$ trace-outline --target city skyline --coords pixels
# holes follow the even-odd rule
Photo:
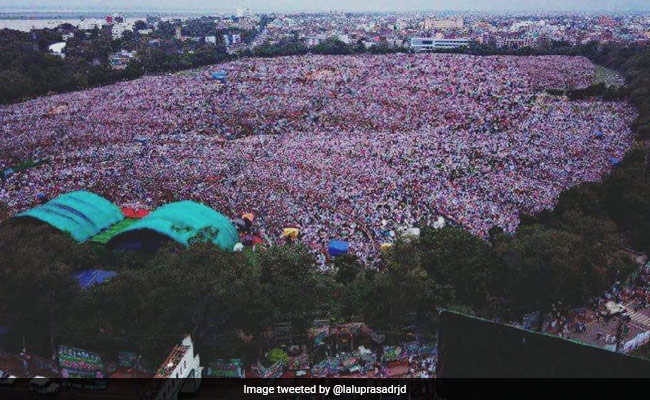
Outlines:
[[[464,11],[497,12],[501,11],[524,12],[633,12],[650,11],[650,5],[647,1],[635,0],[610,1],[606,0],[577,0],[570,2],[558,0],[494,0],[490,1],[460,0],[455,1],[447,0],[433,2],[424,0],[405,0],[398,3],[387,0],[339,0],[323,1],[273,0],[258,2],[252,0],[226,1],[191,0],[187,1],[171,0],[144,0],[135,4],[125,0],[72,0],[68,1],[44,0],[16,3],[12,0],[0,0],[0,11],[35,12],[65,12],[118,10],[128,12],[148,11],[171,12],[201,12],[234,13],[238,7],[250,8],[255,12],[321,12],[330,11],[363,12],[452,11]]]

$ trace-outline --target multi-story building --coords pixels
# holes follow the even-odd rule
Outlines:
[[[180,393],[195,393],[200,384],[203,371],[200,361],[199,355],[194,353],[193,344],[190,336],[186,335],[181,344],[174,347],[167,358],[159,368],[153,380],[140,400],[172,400],[177,399]]]
[[[452,49],[456,49],[462,47],[468,47],[470,43],[470,38],[458,38],[452,39],[415,37],[410,39],[410,48],[417,52],[424,51],[428,51]]]
[[[464,26],[464,21],[462,17],[458,17],[451,19],[441,19],[429,18],[424,21],[424,29],[426,30],[441,29],[439,30],[452,29],[462,29]]]

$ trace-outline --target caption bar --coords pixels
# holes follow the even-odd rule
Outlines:
[[[316,384],[308,386],[251,386],[243,385],[244,394],[255,394],[265,396],[279,394],[314,394],[333,395],[354,394],[358,395],[373,394],[381,394],[404,395],[407,393],[406,385],[372,386],[367,386],[345,385],[337,384],[332,386]]]

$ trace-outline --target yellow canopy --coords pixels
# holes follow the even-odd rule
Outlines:
[[[386,251],[393,247],[392,243],[382,243],[380,247],[381,251]]]
[[[297,228],[285,228],[283,231],[283,236],[286,237],[290,237],[294,239],[298,237],[299,231]]]

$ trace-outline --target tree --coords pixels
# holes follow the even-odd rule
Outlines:
[[[387,257],[385,267],[373,277],[367,299],[364,316],[370,325],[386,331],[394,341],[399,339],[404,329],[412,322],[411,315],[415,314],[420,329],[425,333],[434,331],[437,323],[438,308],[454,304],[453,287],[436,282],[422,266],[422,256],[417,247],[417,243],[398,241]]]
[[[268,358],[270,362],[274,364],[275,363],[280,361],[284,363],[285,365],[289,362],[289,357],[287,353],[283,350],[278,348],[271,350],[268,355]]]
[[[462,228],[448,226],[442,229],[424,228],[419,242],[422,255],[422,266],[437,283],[453,287],[455,300],[459,304],[463,304],[474,309],[492,313],[496,307],[495,299],[492,298],[491,290],[495,285],[494,273],[497,268],[495,258],[489,245],[482,239],[471,234]]]
[[[622,230],[627,233],[634,247],[643,251],[650,251],[650,210],[650,174],[647,170],[645,151],[642,144],[628,152],[624,160],[623,165],[615,170],[604,182],[605,202],[609,214]]]
[[[291,322],[296,331],[303,332],[319,313],[319,291],[317,285],[315,262],[311,254],[303,246],[274,246],[266,250],[255,254],[255,264],[259,267],[260,281],[260,294],[262,301],[261,310],[264,316],[264,326],[269,326],[279,322]]]
[[[359,262],[356,256],[352,255],[347,255],[335,258],[333,264],[334,268],[336,272],[335,278],[337,282],[342,283],[348,283],[354,281],[362,267]]]
[[[16,71],[10,70],[6,70],[4,71],[0,71],[0,102],[4,103],[8,103],[17,99],[24,98],[31,95],[33,92],[33,81],[28,77]]]
[[[101,317],[104,332],[111,332],[111,336],[126,339],[121,341],[123,345],[136,343],[142,352],[155,354],[166,348],[188,332],[199,345],[218,346],[222,338],[229,333],[233,335],[236,330],[249,327],[260,317],[255,312],[260,306],[257,302],[260,297],[257,291],[258,283],[256,275],[241,253],[227,253],[210,243],[197,242],[184,252],[172,247],[164,248],[139,270],[123,270],[106,285],[101,285],[93,289],[92,301],[98,305],[96,313]]]
[[[76,317],[69,312],[79,295],[79,287],[72,275],[88,263],[92,265],[94,257],[87,247],[78,245],[72,238],[46,225],[40,224],[16,223],[11,221],[4,224],[0,230],[0,301],[7,309],[8,325],[15,341],[24,339],[29,347],[44,352],[49,349],[54,355],[65,320]]]
[[[575,304],[584,299],[584,292],[579,290],[582,285],[581,280],[581,273],[586,269],[579,250],[581,238],[577,235],[537,224],[519,228],[513,240],[498,250],[504,261],[505,269],[499,278],[500,284],[507,292],[507,296],[510,300],[509,306],[513,308],[515,315],[521,316],[524,312],[539,311],[541,315],[547,315],[554,303]]]
[[[134,24],[134,28],[133,28],[135,31],[144,30],[148,28],[148,27],[147,23],[141,20],[137,20]]]

